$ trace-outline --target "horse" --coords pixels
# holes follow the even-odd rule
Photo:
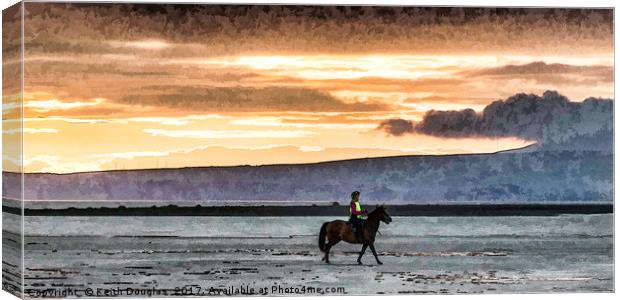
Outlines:
[[[376,209],[369,213],[367,219],[364,224],[361,236],[361,241],[358,241],[349,223],[342,220],[335,220],[330,222],[326,222],[321,226],[318,243],[320,250],[325,253],[322,260],[329,264],[329,251],[334,245],[341,241],[353,244],[363,244],[357,260],[358,264],[362,264],[361,260],[367,248],[370,248],[378,264],[381,265],[382,263],[379,259],[374,246],[375,237],[381,221],[388,224],[393,220],[383,205],[379,205]]]

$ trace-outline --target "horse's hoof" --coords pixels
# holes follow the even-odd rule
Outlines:
[[[363,265],[363,263],[362,262],[358,260],[357,262],[359,265]]]
[[[383,263],[381,261],[377,261],[378,265],[382,265]]]

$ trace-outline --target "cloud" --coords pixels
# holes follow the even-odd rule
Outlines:
[[[418,132],[433,135],[439,135],[451,137],[454,136],[473,136],[477,135],[477,130],[478,116],[474,110],[470,109],[466,109],[458,111],[441,111],[431,110],[426,113],[420,123],[416,124],[415,129]]]
[[[399,101],[378,97],[369,102],[354,98],[328,99],[321,92],[426,93],[441,94],[460,102],[459,96],[475,95],[479,97],[506,95],[517,87],[522,90],[535,91],[561,87],[569,96],[612,95],[610,77],[561,73],[531,75],[521,82],[510,80],[510,75],[485,75],[472,73],[469,78],[458,72],[474,67],[495,67],[499,64],[531,62],[533,54],[536,60],[544,60],[543,68],[558,68],[554,63],[611,65],[613,60],[613,15],[610,9],[534,9],[371,7],[240,5],[93,4],[27,3],[25,45],[27,49],[25,71],[29,75],[27,90],[48,92],[58,99],[89,99],[96,97],[108,99],[100,105],[53,111],[56,116],[103,116],[138,114],[133,108],[114,104],[129,102],[144,105],[169,106],[178,110],[257,111],[253,101],[245,101],[244,93],[256,96],[267,91],[265,87],[315,90],[315,94],[282,96],[305,102],[294,109],[309,111],[326,106],[329,111],[371,111],[385,108],[387,103],[393,109],[403,109]],[[235,86],[254,87],[257,92],[237,91],[232,104],[201,99],[204,90],[219,93]],[[291,110],[285,99],[264,103],[272,111]],[[159,85],[176,85],[160,94],[150,88]],[[32,109],[25,113],[31,116],[46,114]],[[409,106],[424,111],[429,106]],[[559,84],[538,86],[542,82]],[[296,92],[280,90],[278,94]],[[304,98],[318,99],[314,103]]]
[[[613,66],[597,65],[573,65],[557,63],[553,63],[549,64],[541,61],[518,65],[507,65],[498,67],[467,71],[461,73],[468,77],[490,77],[496,79],[506,79],[510,80],[517,79],[532,79],[539,83],[563,84],[572,83],[579,83],[591,85],[594,84],[609,83],[613,82]]]
[[[399,49],[408,52],[438,53],[463,50],[495,52],[504,50],[535,53],[543,47],[548,52],[559,51],[581,53],[583,49],[593,50],[602,48],[612,51],[613,9],[599,9],[522,8],[516,9],[488,8],[333,6],[241,5],[108,4],[27,3],[27,32],[44,32],[26,36],[26,47],[31,51],[47,53],[62,52],[78,53],[85,52],[104,53],[119,50],[116,44],[109,45],[110,41],[135,43],[125,51],[153,52],[152,47],[161,48],[159,52],[174,50],[187,57],[195,57],[205,53],[215,55],[244,53],[260,51],[275,52],[378,52]],[[580,47],[565,47],[570,44]],[[587,35],[587,43],[583,42]]]
[[[556,63],[547,64],[547,63],[541,61],[518,65],[508,65],[492,68],[488,68],[472,71],[465,72],[466,75],[473,76],[504,75],[544,74],[551,74],[555,73],[566,74],[570,73],[583,74],[601,74],[606,75],[611,72],[613,72],[613,67],[609,66],[594,65],[584,66],[580,66]]]
[[[38,112],[47,112],[51,110],[67,110],[87,106],[94,106],[104,102],[104,99],[96,98],[88,102],[74,101],[76,102],[67,102],[61,101],[57,99],[41,100],[31,100],[25,103],[24,107],[33,109]]]
[[[290,87],[270,87],[262,88],[240,87],[186,87],[164,86],[152,86],[143,89],[154,91],[149,94],[137,94],[125,96],[119,101],[123,104],[158,106],[187,109],[196,109],[204,111],[232,111],[236,112],[253,111],[363,111],[385,110],[389,109],[386,104],[363,102],[346,103],[320,91],[310,89]]]
[[[392,119],[381,122],[377,129],[392,135],[399,136],[409,133],[415,133],[443,137],[517,137],[529,140],[534,140],[548,147],[556,146],[561,147],[594,148],[611,149],[613,124],[613,103],[612,99],[589,98],[581,102],[572,102],[567,98],[554,91],[547,91],[541,96],[530,94],[520,93],[506,99],[496,101],[485,107],[481,114],[469,109],[457,111],[428,111],[420,122],[414,124],[410,121],[401,119]]]
[[[116,41],[109,41],[109,44],[114,47],[124,47],[140,49],[149,50],[161,50],[172,46],[170,44],[164,41],[158,40],[143,40],[141,41],[124,42]]]
[[[23,128],[23,130],[20,128],[16,128],[12,129],[4,130],[1,132],[4,134],[9,134],[9,135],[21,133],[35,134],[40,133],[58,133],[59,131],[58,129],[50,128]]]
[[[411,133],[414,131],[413,122],[408,120],[400,119],[389,119],[383,121],[379,124],[378,129],[386,132],[391,135],[398,136],[403,135],[407,133]]]

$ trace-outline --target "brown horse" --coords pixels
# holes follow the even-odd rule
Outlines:
[[[393,220],[383,205],[379,205],[375,210],[368,214],[368,217],[364,224],[361,236],[362,236],[362,240],[358,241],[349,223],[341,220],[337,220],[329,222],[325,222],[320,229],[319,240],[319,249],[325,253],[323,260],[329,263],[329,252],[332,246],[341,241],[343,241],[354,244],[361,244],[363,245],[357,260],[358,264],[362,264],[361,259],[365,252],[367,247],[369,246],[378,264],[383,264],[379,259],[374,246],[375,237],[381,221],[388,224]],[[327,244],[325,243],[327,238]]]

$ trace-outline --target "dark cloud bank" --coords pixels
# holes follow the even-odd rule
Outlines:
[[[191,57],[201,55],[227,55],[258,52],[362,53],[400,50],[409,53],[461,52],[464,48],[474,52],[516,51],[523,52],[541,51],[540,45],[553,52],[561,51],[581,53],[586,47],[591,51],[613,51],[613,9],[538,8],[412,7],[253,5],[160,4],[68,3],[30,3],[25,4],[26,14],[24,42],[29,53],[118,53],[119,49],[106,44],[107,40],[134,41],[144,39],[162,39],[175,44],[199,44],[207,47],[175,49],[175,54]],[[578,43],[580,47],[565,47]]]
[[[422,121],[415,123],[409,120],[397,119],[391,119],[381,122],[378,129],[395,136],[402,136],[406,134],[415,133],[443,137],[457,138],[462,137],[518,137],[539,142],[539,146],[548,149],[581,150],[596,150],[613,151],[613,103],[611,99],[591,98],[586,99],[582,102],[572,102],[564,96],[554,91],[547,91],[541,96],[530,94],[520,93],[503,100],[497,100],[486,107],[480,114],[471,109],[456,111],[442,111],[432,110],[426,113]]]
[[[364,103],[360,102],[346,103],[335,98],[326,93],[310,89],[291,87],[267,87],[263,88],[243,87],[186,87],[164,86],[152,86],[144,89],[152,92],[148,94],[138,94],[128,95],[122,98],[120,103],[134,105],[146,105],[185,109],[189,108],[219,112],[228,111],[240,112],[269,110],[276,111],[371,111],[390,109],[388,105],[380,103]]]

